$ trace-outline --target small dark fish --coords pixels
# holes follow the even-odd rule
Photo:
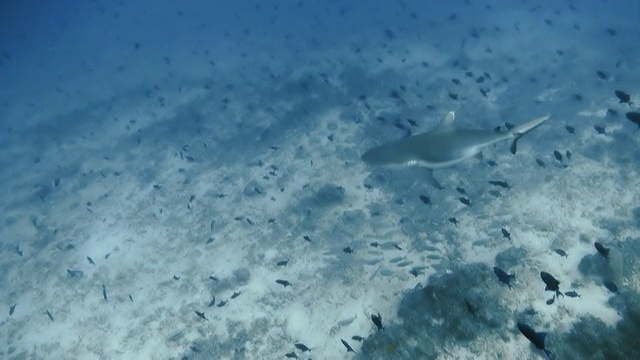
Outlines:
[[[425,204],[429,205],[431,203],[430,198],[424,195],[420,195],[419,197],[421,201]]]
[[[506,229],[502,228],[501,229],[501,230],[503,237],[507,238],[507,239],[511,240],[511,235]]]
[[[490,166],[494,167],[497,166],[497,162],[493,160],[487,160],[486,163]]]
[[[595,242],[594,245],[599,254],[606,258],[608,258],[609,253],[609,249],[604,247],[601,243],[597,242]]]
[[[16,308],[17,304],[14,304],[10,306],[9,311],[9,316],[13,315],[14,312]]]
[[[568,255],[564,250],[560,249],[555,249],[554,252],[563,257],[568,257]]]
[[[356,336],[352,336],[351,339],[357,341],[361,342],[365,339],[363,337],[355,335]]]
[[[285,354],[285,357],[289,358],[293,358],[298,359],[298,357],[295,352],[292,351],[292,352]]]
[[[309,242],[310,242],[312,241],[310,237],[307,235],[305,235],[303,236],[304,240],[305,240]]]
[[[85,274],[80,270],[74,269],[66,269],[67,272],[69,276],[73,278],[76,277],[81,277]]]
[[[546,164],[541,160],[542,159],[536,158],[536,161],[537,165],[543,168],[546,168]]]
[[[234,292],[231,296],[230,298],[233,299],[237,298],[241,293],[242,292]]]
[[[341,339],[342,344],[346,347],[348,353],[349,352],[353,352],[355,353],[354,349],[348,344],[345,340]]]
[[[454,100],[458,100],[458,95],[454,93],[450,93],[448,94],[450,98]]]
[[[277,264],[275,265],[280,266],[287,266],[289,260],[284,260],[277,262]]]
[[[382,324],[382,319],[380,314],[379,313],[376,315],[371,314],[371,319],[376,326],[378,330],[378,331],[383,330],[384,330],[384,328]]]
[[[177,281],[180,280],[180,277],[176,275],[175,276],[174,274],[173,279]]]
[[[373,242],[369,244],[371,247],[377,248],[379,245],[379,243],[375,242]]]
[[[293,345],[295,346],[295,347],[303,352],[311,351],[312,350],[305,345],[301,343],[297,343]]]
[[[640,113],[636,112],[627,112],[625,115],[626,118],[631,121],[638,126],[639,129],[640,127]]]
[[[566,127],[565,125],[565,129],[571,134],[575,134],[575,128],[572,126],[567,125]]]
[[[189,348],[195,353],[200,353],[201,351],[201,349],[200,349],[194,345],[190,345]]]
[[[461,187],[456,187],[456,191],[457,191],[461,194],[465,195],[466,193],[465,189]]]
[[[597,69],[596,74],[601,80],[606,80],[608,79],[608,75],[602,71]]]
[[[552,358],[552,353],[545,349],[545,343],[546,333],[542,332],[535,332],[529,325],[519,322],[518,321],[517,326],[520,332],[532,343],[539,349],[544,351],[547,357],[550,359]]]
[[[154,184],[153,187],[154,189],[159,190],[163,187],[162,186],[157,184]]]
[[[214,242],[214,238],[213,237],[209,237],[205,243],[206,244],[210,244]]]
[[[102,292],[104,300],[108,300],[106,288],[106,287],[103,283],[102,288]]]
[[[454,84],[459,85],[461,84],[461,81],[455,78],[452,78],[451,80]]]
[[[216,299],[214,295],[212,295],[212,300],[209,302],[208,307],[213,307],[215,305],[216,301]]]
[[[549,305],[553,304],[555,301],[555,296],[552,297],[552,298],[546,301],[546,304]]]
[[[553,154],[554,154],[555,159],[559,161],[560,162],[564,161],[563,160],[563,157],[561,153],[559,151],[555,150],[554,150]]]
[[[501,181],[491,180],[493,181],[489,181],[489,184],[500,187],[507,189],[511,189],[510,188],[509,184],[505,181]]]
[[[616,36],[617,34],[617,30],[616,30],[612,28],[607,28],[606,31],[610,36]]]
[[[346,254],[351,254],[353,253],[353,249],[350,247],[345,247],[344,249],[343,247],[343,252],[348,253]]]
[[[226,300],[224,301],[220,301],[217,305],[217,307],[223,307],[229,302]]]
[[[452,217],[447,220],[455,225],[458,225],[459,223],[458,219],[454,217]]]
[[[45,309],[47,315],[51,321],[55,321],[53,315],[52,317],[52,313],[47,309]]]
[[[619,291],[617,285],[614,283],[610,281],[604,281],[603,284],[609,291],[615,294],[618,294]]]
[[[459,197],[459,201],[465,205],[470,207],[471,203],[469,199],[464,197]]]
[[[16,253],[20,256],[23,256],[23,252],[20,247],[21,246],[17,245],[15,251],[16,249]]]
[[[133,298],[131,294],[128,295],[130,302],[133,302]]]
[[[201,318],[207,321],[209,321],[206,317],[204,313],[204,312],[199,311],[195,311],[196,315]]]
[[[605,128],[602,126],[598,125],[594,125],[594,128],[598,134],[605,134]]]
[[[580,295],[575,291],[568,291],[564,293],[565,295],[570,297],[573,298],[580,297]]]
[[[95,263],[91,257],[87,256],[86,258],[90,264],[95,265]]]
[[[568,149],[565,153],[565,158],[566,156],[567,160],[570,160],[572,155],[572,154]]]
[[[215,281],[219,281],[219,279],[217,277],[213,276],[209,276],[209,279]]]
[[[285,287],[293,285],[289,282],[290,281],[278,279],[277,278],[276,283],[283,285]]]
[[[557,296],[563,296],[563,295],[559,290],[559,284],[561,283],[550,274],[544,271],[543,270],[540,274],[541,278],[544,282],[546,284],[545,291],[555,291]]]
[[[508,274],[502,269],[498,267],[494,267],[494,272],[498,278],[500,282],[501,282],[507,285],[509,289],[512,289],[512,282],[515,281],[515,274]]]
[[[623,91],[619,90],[615,90],[615,94],[618,98],[619,99],[619,103],[628,103],[631,107],[632,102],[630,100],[630,95],[627,93]]]
[[[396,249],[401,251],[403,249],[397,244],[393,244],[393,247]]]

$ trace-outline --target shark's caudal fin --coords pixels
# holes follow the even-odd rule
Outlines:
[[[523,136],[543,123],[551,117],[548,115],[530,121],[526,123],[517,126],[510,130],[511,135],[515,138],[511,142],[510,150],[512,154],[516,154],[517,146],[517,141]]]

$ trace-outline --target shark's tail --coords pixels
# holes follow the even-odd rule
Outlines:
[[[510,133],[514,139],[512,141],[510,148],[511,154],[516,154],[517,145],[517,141],[523,136],[543,123],[551,117],[548,115],[530,121],[519,125],[510,130]]]

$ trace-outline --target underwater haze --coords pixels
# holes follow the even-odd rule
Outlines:
[[[111,1],[24,1],[0,2],[0,359],[640,359],[640,0],[603,1],[396,0]]]

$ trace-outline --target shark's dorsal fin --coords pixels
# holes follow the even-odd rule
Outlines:
[[[455,114],[452,110],[444,116],[438,125],[434,130],[434,131],[439,132],[446,132],[451,130],[455,127],[453,125],[455,118]]]

